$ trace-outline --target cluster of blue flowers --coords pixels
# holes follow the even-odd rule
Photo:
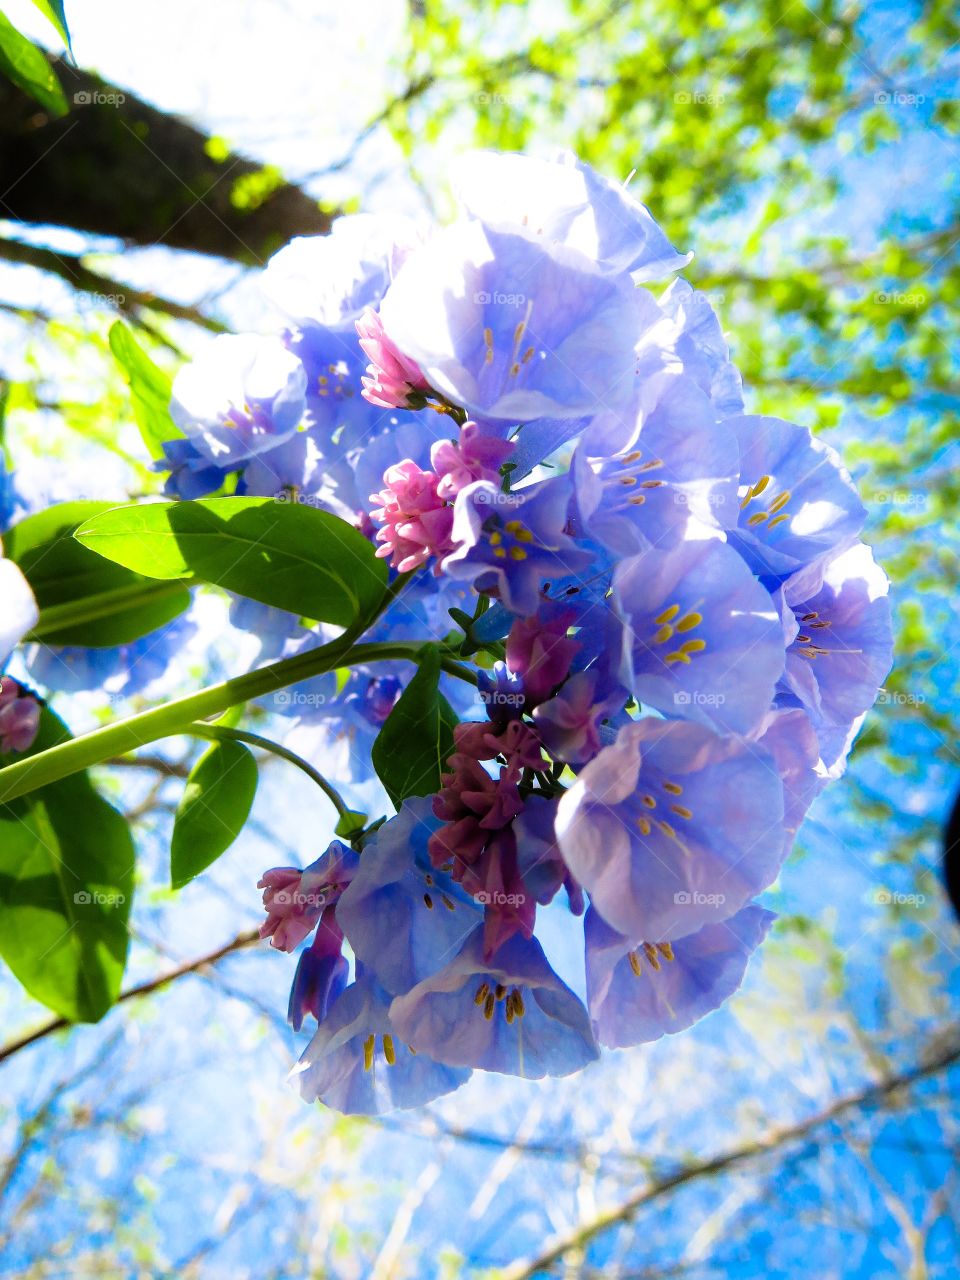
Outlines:
[[[281,867],[264,875],[265,935],[285,951],[301,947],[289,1018],[319,1024],[297,1070],[303,1095],[351,1113],[415,1106],[456,1087],[476,1068],[534,1078],[577,1071],[607,1047],[631,1046],[686,1028],[732,994],[774,917],[754,901],[776,878],[811,800],[837,775],[892,660],[886,578],[859,537],[866,513],[838,456],[800,425],[744,412],[740,382],[709,301],[674,274],[685,265],[643,204],[572,157],[547,160],[484,153],[466,157],[453,176],[461,213],[449,227],[428,230],[366,216],[339,219],[330,237],[295,241],[269,263],[265,287],[290,320],[280,337],[218,337],[174,383],[173,415],[184,436],[168,446],[168,494],[190,498],[221,490],[315,504],[357,524],[396,571],[416,575],[377,625],[376,636],[439,639],[450,633],[454,608],[477,655],[477,686],[458,695],[455,746],[438,795],[408,800],[356,850],[336,842],[305,871]],[[286,709],[351,737],[351,768],[369,775],[369,747],[407,679],[402,665],[382,663],[285,692]],[[538,918],[561,909],[583,946],[581,996],[559,977],[537,935]],[[260,632],[270,657],[318,642],[298,619],[242,603],[234,620]]]

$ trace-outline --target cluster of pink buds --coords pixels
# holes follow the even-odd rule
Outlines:
[[[499,483],[501,464],[514,448],[508,440],[484,435],[476,423],[469,421],[461,427],[459,441],[439,441],[431,448],[431,469],[425,470],[408,458],[389,468],[384,475],[384,489],[370,496],[373,518],[382,525],[376,536],[381,545],[376,554],[382,558],[389,557],[392,566],[402,572],[414,570],[433,557],[436,561],[435,572],[440,573],[442,559],[454,549],[452,537],[454,503],[458,494],[469,485],[480,480]]]

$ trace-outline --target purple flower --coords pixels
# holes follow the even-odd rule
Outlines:
[[[218,467],[232,468],[294,434],[304,415],[307,375],[301,362],[277,339],[248,335],[223,335],[214,339],[193,362],[181,369],[174,381],[171,413],[176,424],[199,451]]]
[[[600,1044],[616,1049],[659,1039],[662,1035],[683,1031],[727,1000],[740,986],[749,958],[766,936],[775,916],[757,905],[749,905],[724,921],[708,925],[671,943],[632,942],[611,928],[591,906],[585,924],[588,1005]]]
[[[817,556],[852,540],[860,531],[866,514],[852,481],[834,450],[817,440],[803,427],[772,417],[749,415],[728,419],[724,426],[735,434],[740,450],[739,519],[726,521],[730,540],[757,574],[787,575]]]
[[[336,916],[360,962],[390,994],[403,993],[441,968],[458,950],[467,936],[483,918],[483,909],[446,871],[435,868],[428,850],[428,840],[440,828],[440,820],[434,816],[430,798],[407,800],[397,815],[385,823],[366,845],[351,884],[339,902]]]
[[[469,1078],[470,1072],[435,1062],[425,1052],[413,1052],[405,1036],[396,1030],[390,1012],[390,999],[370,975],[362,975],[339,996],[306,1049],[293,1073],[305,1101],[319,1101],[345,1114],[382,1114],[393,1109],[418,1107],[439,1096],[455,1090]]]
[[[707,397],[690,378],[663,373],[644,387],[642,409],[634,420],[606,413],[595,420],[578,446],[572,466],[575,478],[577,509],[587,532],[620,556],[635,554],[648,545],[672,545],[683,537],[691,517],[704,524],[718,526],[723,518],[737,509],[738,450],[735,436],[717,423],[715,410]]]
[[[362,381],[365,359],[353,325],[333,328],[313,323],[284,332],[284,347],[302,363],[306,379],[303,422],[323,456],[330,461],[339,460],[348,446],[357,446],[390,426],[390,415],[367,402],[362,396]]]
[[[678,278],[672,281],[659,300],[660,308],[676,325],[672,346],[686,376],[692,378],[709,397],[720,419],[742,414],[744,410],[741,375],[729,358],[729,352],[719,320],[707,296],[695,290],[684,279]]]
[[[596,755],[601,745],[601,723],[622,709],[626,701],[626,693],[618,683],[610,688],[601,669],[590,669],[574,673],[554,697],[537,707],[534,713],[534,721],[544,745],[554,759],[574,764],[584,763]]]
[[[673,940],[731,916],[775,879],[785,854],[783,834],[783,787],[773,757],[755,744],[720,736],[697,724],[648,718],[622,726],[614,744],[603,749],[585,768],[560,801],[556,829],[566,863],[605,920],[628,938],[657,942]]]
[[[40,705],[36,697],[14,680],[4,675],[0,681],[0,753],[21,752],[27,751],[33,744],[39,727],[40,715]]]
[[[537,705],[546,700],[567,676],[574,658],[581,645],[568,634],[578,615],[577,609],[568,605],[544,601],[532,616],[517,619],[509,631],[506,643],[506,663],[508,670],[522,681],[525,698],[525,708],[529,713]]]
[[[295,238],[269,260],[262,279],[264,292],[286,317],[299,325],[315,324],[331,326],[352,324],[367,307],[376,306],[389,284],[394,260],[419,239],[417,227],[396,216],[386,217],[368,214],[338,216],[327,235]]]
[[[452,178],[459,200],[469,214],[488,224],[525,226],[544,239],[578,251],[610,274],[630,273],[638,280],[658,279],[684,267],[693,254],[680,255],[675,251],[647,208],[628,193],[627,185],[608,180],[568,151],[551,160],[515,154],[483,151],[467,153],[453,162]]]
[[[119,696],[130,696],[143,690],[152,682],[165,676],[196,630],[196,625],[188,615],[176,618],[164,626],[127,644],[105,648],[85,648],[78,646],[52,646],[41,643],[29,645],[24,654],[25,664],[33,679],[48,689],[65,692],[106,689]]]
[[[558,800],[535,794],[527,799],[523,812],[514,822],[514,833],[516,838],[518,871],[526,894],[539,905],[548,906],[562,886],[566,889],[571,911],[578,916],[585,909],[581,888],[569,872],[556,837],[555,826]]]
[[[25,514],[28,509],[28,504],[20,493],[13,473],[8,467],[5,455],[0,450],[0,532],[5,531],[20,515]]]
[[[585,256],[520,229],[491,227],[477,221],[463,221],[445,229],[407,259],[384,298],[380,312],[384,329],[398,350],[420,368],[432,388],[476,418],[520,423],[542,417],[577,418],[627,402],[633,393],[637,342],[661,317],[655,302],[626,278],[604,275]]]
[[[585,1007],[552,970],[537,940],[514,935],[489,960],[484,957],[483,929],[476,928],[458,953],[437,973],[394,1000],[390,1008],[391,1022],[399,1035],[411,1048],[454,1066],[475,1067],[536,1080],[548,1075],[567,1075],[597,1058],[598,1052]]]
[[[462,490],[455,503],[452,537],[456,549],[442,561],[443,571],[458,580],[473,582],[478,590],[495,591],[507,609],[524,616],[535,613],[539,602],[541,582],[551,577],[560,577],[587,570],[592,558],[565,533],[571,491],[568,477],[556,477],[527,487],[513,494],[504,494],[489,482],[479,481]]]
[[[771,709],[756,737],[757,744],[771,755],[783,783],[784,803],[784,827],[783,859],[788,856],[800,827],[812,802],[825,786],[827,779],[819,761],[819,745],[813,724],[805,711],[799,708]]]
[[[153,470],[160,472],[169,472],[164,485],[164,493],[173,499],[191,500],[205,497],[221,489],[229,470],[213,465],[207,454],[200,451],[190,439],[180,438],[163,443],[164,457],[153,462]]]
[[[276,868],[266,871],[257,884],[263,891],[263,904],[268,917],[260,928],[260,938],[271,938],[271,945],[280,950],[291,952],[311,933],[328,907],[335,905],[355,874],[358,861],[357,853],[335,839],[317,860],[304,870],[288,867]]]
[[[628,629],[622,680],[641,701],[665,714],[676,715],[714,725],[725,732],[747,733],[755,728],[772,703],[774,689],[784,667],[783,629],[770,596],[731,547],[711,536],[697,541],[687,540],[666,551],[652,547],[621,563],[613,576],[614,602]]]
[[[475,481],[484,480],[499,486],[501,466],[512,453],[515,446],[509,441],[485,433],[477,423],[469,421],[462,426],[458,441],[446,440],[438,441],[431,447],[431,464],[439,479],[437,492],[442,498],[453,502],[462,490]]]
[[[520,717],[526,698],[523,679],[520,675],[509,670],[505,662],[497,661],[489,672],[480,668],[476,672],[477,678],[478,695],[485,708],[489,720],[501,727],[511,720],[515,720]]]
[[[816,727],[823,763],[830,777],[842,772],[849,747],[868,709],[872,706],[892,662],[892,638],[887,577],[874,561],[870,548],[859,542],[838,553],[824,555],[786,579],[779,593],[789,614],[790,633],[784,674],[777,691],[780,705],[802,705]]]
[[[349,966],[342,954],[343,935],[336,920],[336,907],[330,905],[322,911],[313,942],[300,953],[288,1005],[288,1020],[295,1031],[300,1031],[306,1015],[310,1013],[319,1024],[325,1019],[330,1009],[348,984]]]

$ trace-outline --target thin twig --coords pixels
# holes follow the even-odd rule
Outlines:
[[[202,971],[212,966],[228,955],[243,949],[259,941],[259,931],[249,930],[238,934],[232,940],[213,951],[191,961],[185,962],[166,973],[140,983],[121,993],[117,1000],[117,1004],[144,996],[164,987],[184,976]],[[16,1053],[56,1032],[75,1025],[63,1017],[50,1020],[33,1031],[8,1043],[0,1049],[0,1064]]]

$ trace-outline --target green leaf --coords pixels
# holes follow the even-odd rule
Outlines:
[[[42,51],[15,29],[4,14],[0,11],[0,71],[55,116],[64,116],[68,111],[68,104],[60,83]]]
[[[0,954],[30,995],[70,1021],[95,1022],[102,1017],[119,995],[129,940],[127,925],[132,897],[135,850],[124,818],[94,791],[86,773],[78,773],[0,808]],[[44,707],[37,739],[28,756],[68,740],[71,735],[51,711]],[[16,752],[0,759],[4,765],[24,757]]]
[[[440,776],[447,760],[454,750],[453,729],[457,722],[456,714],[439,691],[440,659],[437,651],[431,648],[424,651],[416,674],[389,715],[373,745],[372,762],[394,805],[398,809],[405,798],[433,794],[440,788]]]
[[[369,615],[381,601],[388,572],[369,541],[346,521],[304,504],[286,504],[270,498],[240,498],[232,497],[159,504],[136,504],[115,508],[86,522],[75,535],[84,546],[125,567],[155,578],[199,580],[313,620],[346,626]]]
[[[223,740],[213,744],[192,769],[176,815],[171,844],[171,886],[180,889],[218,858],[235,840],[249,816],[258,783],[258,772],[255,758],[246,746],[233,740]]]
[[[368,819],[368,815],[359,811],[348,810],[339,817],[335,829],[335,835],[343,839],[350,840],[365,829]]]
[[[131,392],[133,414],[145,444],[152,458],[158,459],[164,456],[162,443],[183,437],[183,433],[175,424],[170,413],[171,380],[152,360],[137,342],[128,326],[118,320],[109,329],[109,344],[112,352],[122,369]]]
[[[44,14],[57,30],[68,51],[71,51],[71,39],[66,19],[63,0],[34,0],[35,6]]]
[[[74,531],[93,516],[112,509],[109,503],[82,501],[54,506],[23,519],[2,536],[5,554],[19,565],[34,591],[42,616],[31,635],[50,645],[80,645],[86,647],[107,647],[129,643],[163,626],[184,611],[190,602],[189,590],[181,584],[159,583],[153,576],[143,576],[104,559],[75,540]]]

